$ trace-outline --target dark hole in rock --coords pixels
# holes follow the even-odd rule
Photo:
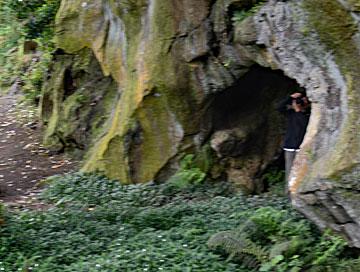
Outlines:
[[[285,76],[282,71],[274,70],[255,65],[250,68],[250,70],[231,87],[220,93],[214,95],[212,99],[212,118],[213,130],[229,129],[237,126],[240,118],[255,114],[260,120],[264,115],[268,116],[270,112],[275,113],[277,103],[287,95],[295,91],[300,89],[300,87],[295,80]]]
[[[76,87],[74,86],[74,82],[71,70],[70,69],[66,69],[65,71],[64,78],[64,99],[71,95],[75,92]]]
[[[206,123],[208,139],[219,160],[226,161],[226,170],[229,178],[236,183],[245,183],[250,191],[264,191],[263,184],[253,185],[248,184],[257,180],[261,181],[261,177],[271,164],[283,170],[284,163],[281,150],[286,124],[285,116],[276,111],[277,104],[288,95],[302,89],[296,81],[288,77],[281,71],[255,65],[231,87],[212,96],[209,108],[204,119]]]
[[[57,48],[52,54],[53,56],[60,55],[66,55],[66,53],[63,49]]]

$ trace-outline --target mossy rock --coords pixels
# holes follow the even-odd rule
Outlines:
[[[112,110],[114,101],[117,94],[117,86],[112,79],[104,76],[98,63],[90,50],[85,49],[77,53],[75,57],[71,55],[63,55],[55,56],[56,61],[53,67],[53,76],[48,80],[44,86],[40,105],[42,109],[40,113],[45,128],[44,139],[44,143],[51,148],[58,150],[66,148],[71,150],[75,149],[82,150],[89,148],[92,144],[94,139],[101,133]]]

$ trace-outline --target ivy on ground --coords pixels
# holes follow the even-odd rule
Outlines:
[[[186,187],[179,188],[170,184],[147,184],[123,186],[100,175],[80,173],[53,177],[42,199],[50,204],[48,211],[36,211],[8,212],[4,215],[4,225],[0,226],[0,271],[85,271],[199,271],[258,271],[259,266],[264,271],[345,271],[349,267],[355,270],[359,262],[356,258],[346,257],[347,249],[343,240],[328,234],[321,235],[314,226],[291,208],[286,198],[269,193],[259,196],[246,197],[240,194],[234,194],[227,183],[216,183],[190,184]],[[254,269],[254,263],[249,259],[240,258],[221,242],[211,248],[211,238],[224,232],[235,233],[241,228],[251,242],[264,250],[265,257]]]

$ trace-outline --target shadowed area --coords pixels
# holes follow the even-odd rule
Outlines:
[[[281,154],[281,148],[285,127],[285,117],[276,110],[278,102],[291,93],[298,91],[300,87],[295,80],[289,78],[281,71],[253,65],[246,74],[242,77],[231,87],[220,93],[214,95],[211,99],[209,110],[205,117],[205,125],[208,121],[207,133],[210,137],[211,147],[216,151],[217,155],[225,166],[228,180],[231,181],[250,192],[259,192],[264,190],[264,186],[260,180],[262,174],[266,168],[277,160]]]

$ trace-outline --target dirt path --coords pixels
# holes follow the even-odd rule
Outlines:
[[[39,208],[42,204],[35,198],[40,191],[39,182],[45,178],[53,175],[67,172],[76,169],[77,163],[71,161],[60,154],[52,155],[50,151],[41,146],[41,133],[38,124],[35,110],[17,108],[17,98],[14,96],[0,96],[0,201],[11,207],[30,208]]]

